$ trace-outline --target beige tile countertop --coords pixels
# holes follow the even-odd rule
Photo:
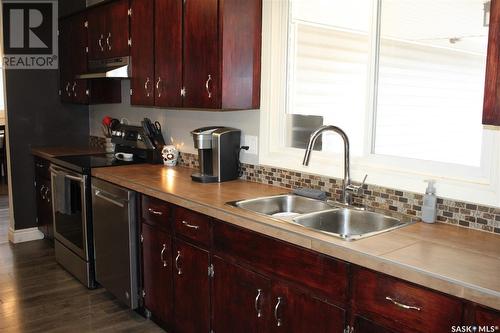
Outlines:
[[[55,146],[53,147],[34,147],[31,149],[31,153],[36,156],[47,159],[52,158],[58,156],[86,155],[105,153],[104,149],[100,148],[84,146],[80,147],[73,147]]]
[[[500,236],[489,233],[437,223],[431,225],[419,222],[396,230],[359,240],[349,242],[282,221],[272,219],[225,204],[229,201],[286,193],[286,189],[239,180],[222,183],[202,184],[191,181],[190,176],[192,169],[178,167],[168,168],[161,165],[144,165],[137,165],[92,169],[92,175],[119,185],[252,230],[365,267],[500,310]]]

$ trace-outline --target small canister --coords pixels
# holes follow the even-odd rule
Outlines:
[[[179,154],[178,150],[177,149],[174,145],[165,145],[162,150],[163,164],[167,166],[176,166]]]

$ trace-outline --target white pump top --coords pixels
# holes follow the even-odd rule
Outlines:
[[[437,181],[431,179],[429,180],[425,180],[423,181],[428,183],[425,194],[435,194],[436,192],[436,187],[435,189],[434,185],[436,182]]]

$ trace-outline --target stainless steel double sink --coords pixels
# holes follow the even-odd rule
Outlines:
[[[306,228],[337,237],[346,240],[354,240],[371,236],[405,226],[411,223],[411,221],[403,221],[399,219],[379,213],[368,211],[353,207],[344,205],[331,201],[321,201],[291,194],[279,195],[231,202],[227,203],[236,207],[263,215],[292,223]]]

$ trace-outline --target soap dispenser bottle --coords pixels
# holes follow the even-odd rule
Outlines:
[[[434,180],[425,180],[428,184],[423,200],[422,215],[422,221],[428,223],[433,223],[436,221],[437,209],[437,203],[436,190],[434,186],[435,182]]]

